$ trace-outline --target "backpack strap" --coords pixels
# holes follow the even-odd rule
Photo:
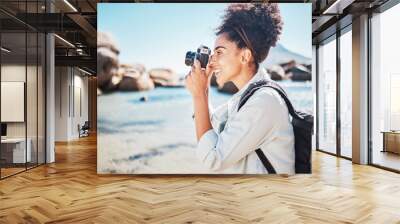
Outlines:
[[[240,109],[255,92],[256,91],[261,88],[266,87],[272,88],[272,89],[276,90],[279,94],[284,100],[287,106],[289,113],[291,116],[299,119],[304,119],[298,114],[297,114],[285,91],[275,82],[263,79],[259,81],[249,85],[248,89],[246,89],[241,98],[239,102],[238,108],[238,112]]]
[[[276,172],[272,165],[265,155],[262,151],[261,149],[257,149],[256,152],[259,158],[263,164],[264,166],[267,170],[269,174],[276,174]]]
[[[257,90],[264,87],[268,87],[273,89],[277,91],[279,94],[284,100],[287,106],[290,115],[293,117],[297,118],[302,119],[296,112],[292,104],[288,98],[286,93],[277,83],[263,79],[257,82],[253,83],[250,84],[243,94],[239,102],[238,109],[238,111]],[[265,155],[260,148],[256,150],[255,150],[257,155],[267,170],[269,174],[276,174],[276,171],[268,159]]]

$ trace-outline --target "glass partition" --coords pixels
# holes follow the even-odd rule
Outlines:
[[[318,51],[318,76],[318,89],[319,93],[318,100],[319,122],[318,123],[319,127],[318,128],[318,149],[324,151],[331,153],[336,153],[336,75],[336,41],[335,37],[333,37],[325,43],[319,46]]]
[[[12,175],[27,170],[45,162],[45,63],[46,56],[45,47],[46,42],[44,33],[43,33],[13,17],[14,13],[18,17],[27,15],[23,13],[44,13],[44,1],[0,1],[0,7],[9,12],[15,12],[10,14],[6,14],[0,10],[0,44],[1,48],[0,67],[0,76],[1,86],[0,109],[1,133],[2,135],[0,147],[0,179]]]
[[[348,27],[351,29],[344,33],[340,37],[340,129],[341,127],[340,136],[341,141],[340,151],[341,155],[348,158],[352,158],[352,36],[351,27]]]
[[[27,58],[26,45],[26,32],[3,33],[1,35],[1,44],[2,48],[1,53],[1,108],[1,119],[3,130],[1,144],[1,152],[2,166],[1,175],[4,177],[26,170],[26,162],[30,162],[31,154],[30,150],[27,151],[26,124],[26,81],[27,69],[26,62]]]
[[[30,158],[27,164],[28,168],[33,167],[37,165],[37,159],[38,155],[37,152],[38,146],[37,142],[38,122],[37,115],[38,117],[38,104],[37,100],[38,96],[37,79],[38,73],[38,69],[37,62],[38,64],[37,50],[37,46],[38,36],[36,32],[28,32],[27,35],[27,54],[28,52],[27,59],[27,97],[26,101],[27,105],[26,109],[27,111],[27,150],[30,151]]]
[[[27,27],[27,97],[26,101],[27,106],[26,111],[27,109],[27,151],[31,150],[30,156],[31,156],[30,160],[27,164],[28,168],[34,167],[38,165],[38,133],[39,129],[38,125],[38,110],[39,104],[38,100],[39,96],[38,82],[39,70],[39,34],[36,29],[30,29],[30,27]],[[40,5],[38,1],[27,2],[27,7],[26,11],[31,14],[36,13],[40,13]],[[33,17],[31,21],[35,24],[39,23],[38,22],[38,17]]]
[[[372,149],[371,162],[376,165],[400,171],[400,102],[399,98],[400,92],[400,72],[398,56],[400,49],[398,42],[400,38],[400,34],[395,28],[400,20],[400,6],[399,4],[382,13],[374,15],[371,19],[372,38],[372,54],[371,93],[371,109],[370,113],[372,125],[371,126]]]

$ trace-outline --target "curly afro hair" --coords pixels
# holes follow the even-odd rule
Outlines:
[[[231,41],[235,42],[240,49],[247,48],[251,50],[257,70],[261,62],[265,60],[269,52],[271,46],[275,46],[282,31],[283,22],[280,15],[280,11],[276,3],[237,3],[229,5],[225,12],[225,14],[222,18],[223,22],[217,29],[216,36],[225,33]]]

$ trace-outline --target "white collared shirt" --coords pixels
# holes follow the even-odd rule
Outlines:
[[[268,159],[278,174],[294,174],[295,153],[294,150],[294,135],[287,107],[282,97],[274,90],[270,88],[262,88],[258,90],[253,94],[239,111],[237,111],[239,100],[243,93],[251,83],[255,82],[261,79],[270,79],[265,70],[260,68],[258,73],[238,92],[226,103],[218,107],[211,115],[211,121],[213,128],[204,133],[198,143],[196,152],[197,156],[205,167],[212,171],[219,173],[246,174],[264,174],[268,172],[255,152],[256,149],[260,148]]]

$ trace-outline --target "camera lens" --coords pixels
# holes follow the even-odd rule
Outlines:
[[[188,51],[186,54],[185,59],[185,63],[187,66],[191,66],[193,65],[196,54],[195,52]]]

